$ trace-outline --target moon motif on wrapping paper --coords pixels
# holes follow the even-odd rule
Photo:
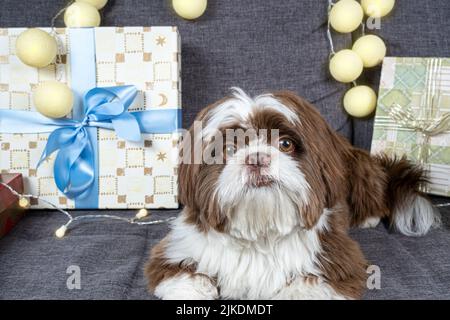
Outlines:
[[[157,106],[163,106],[167,104],[168,100],[166,95],[161,93],[159,95],[162,99],[160,104]]]

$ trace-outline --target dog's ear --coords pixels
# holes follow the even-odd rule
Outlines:
[[[203,163],[203,155],[207,142],[203,140],[203,134],[202,130],[208,123],[210,116],[210,111],[224,102],[229,98],[227,97],[203,109],[198,115],[188,131],[184,132],[182,141],[180,143],[180,163],[178,173],[179,202],[185,206],[188,219],[191,223],[197,224],[201,229],[212,227],[218,230],[222,230],[226,222],[218,210],[216,200],[212,196],[212,186],[218,178],[212,167]]]
[[[198,147],[192,147],[195,143],[199,143],[199,139],[194,137],[192,128],[187,132],[191,132],[191,134],[186,135],[181,144],[180,152],[180,156],[184,156],[184,161],[180,162],[179,173],[179,192],[180,202],[184,205],[187,218],[189,222],[198,226],[202,230],[206,230],[211,227],[219,231],[223,231],[226,223],[225,216],[221,215],[217,204],[217,200],[213,192],[214,186],[218,178],[218,171],[212,167],[218,165],[208,165],[195,162],[199,159],[194,156],[194,152],[201,152],[204,150]],[[187,161],[189,156],[191,160]]]
[[[305,152],[301,161],[302,169],[308,182],[311,187],[311,193],[309,197],[309,203],[306,208],[307,216],[305,219],[307,226],[312,227],[317,221],[325,208],[331,208],[335,206],[339,199],[343,199],[344,193],[346,187],[345,172],[346,168],[344,162],[345,154],[351,146],[346,140],[338,135],[327,123],[314,106],[309,103],[292,92],[283,91],[274,93],[274,96],[285,105],[291,107],[298,115],[300,122],[297,126],[297,130],[302,138]]]
[[[183,135],[179,145],[180,149],[179,157],[180,161],[178,172],[178,191],[180,203],[194,210],[197,210],[196,199],[196,191],[197,179],[200,168],[200,164],[194,163],[195,158],[194,154],[195,150],[194,146],[195,142],[193,134],[193,127],[192,127],[187,131]]]
[[[203,143],[202,130],[209,119],[210,111],[228,99],[229,98],[224,98],[208,106],[200,111],[191,125],[189,130],[185,131],[179,145],[180,150],[179,157],[178,182],[179,196],[180,203],[191,208],[191,209],[198,210],[198,205],[196,202],[196,195],[198,191],[198,186],[197,184],[200,170],[203,163],[203,149],[205,144]]]

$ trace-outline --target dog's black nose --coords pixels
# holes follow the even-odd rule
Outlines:
[[[261,152],[257,152],[247,155],[247,156],[245,160],[245,164],[247,165],[261,167],[266,167],[270,166],[271,160],[271,158],[269,154]]]

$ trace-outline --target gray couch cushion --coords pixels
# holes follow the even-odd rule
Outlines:
[[[10,234],[0,240],[0,299],[154,299],[147,292],[143,269],[149,250],[168,232],[168,225],[138,226],[110,220],[101,222],[81,223],[74,226],[63,239],[54,238],[54,231],[67,220],[61,215],[56,213],[40,212],[31,212],[23,219]],[[444,227],[420,238],[411,238],[395,233],[391,234],[381,225],[374,229],[354,229],[351,233],[352,237],[358,241],[370,263],[379,266],[381,270],[381,290],[368,290],[365,295],[365,299],[450,299],[450,256],[447,251],[450,246],[450,209],[446,209],[444,216]],[[66,272],[67,268],[72,265],[79,266],[81,273],[81,289],[68,290],[66,283],[69,276]],[[175,211],[156,212],[152,213],[154,219],[176,215]],[[132,216],[133,212],[120,211],[115,213]]]
[[[31,212],[4,238],[0,239],[0,299],[146,299],[151,297],[146,291],[146,284],[143,274],[143,266],[150,248],[168,232],[168,224],[149,226],[140,226],[114,221],[82,223],[67,233],[66,237],[59,239],[54,236],[54,231],[68,220],[62,215],[57,213],[39,212]],[[69,276],[66,272],[69,266],[79,266],[81,276],[81,289],[69,290],[66,283]],[[164,211],[160,213],[154,211],[153,218],[174,216],[174,211]],[[135,212],[117,211],[116,214],[132,217]]]

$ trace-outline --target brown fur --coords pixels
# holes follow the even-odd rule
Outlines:
[[[319,267],[323,272],[324,277],[334,290],[344,296],[355,299],[361,298],[365,288],[367,276],[366,271],[367,263],[359,246],[356,242],[349,237],[348,232],[349,224],[347,211],[349,209],[345,206],[329,217],[329,229],[319,234],[322,246],[323,254],[319,256],[320,263]]]
[[[196,268],[195,264],[190,263],[174,265],[175,264],[170,264],[165,256],[165,253],[167,241],[167,237],[151,249],[151,258],[146,265],[144,270],[146,276],[149,281],[148,285],[151,292],[153,292],[157,285],[161,282],[165,280],[176,276],[182,273],[187,273],[193,275]]]
[[[227,223],[226,217],[220,214],[218,207],[213,195],[214,185],[220,172],[217,165],[213,165],[197,164],[193,162],[195,148],[187,149],[187,141],[181,141],[181,152],[190,152],[191,161],[188,163],[182,163],[179,168],[178,182],[178,186],[180,202],[185,206],[187,214],[187,221],[195,225],[202,231],[207,231],[210,227],[222,233],[225,230]],[[204,125],[207,122],[208,112],[212,109],[224,102],[227,98],[224,98],[206,108],[199,113],[195,121],[202,121]],[[190,127],[189,134],[191,139],[190,144],[192,147],[196,143],[194,135],[194,128]],[[181,158],[185,154],[180,154]]]
[[[301,135],[307,155],[303,159],[301,168],[305,175],[306,179],[314,191],[311,195],[309,200],[310,202],[308,207],[305,211],[307,226],[310,228],[314,226],[325,208],[331,208],[335,206],[337,202],[343,198],[345,194],[345,173],[342,169],[344,166],[344,159],[342,154],[346,146],[341,144],[339,136],[333,132],[318,111],[310,104],[293,93],[284,91],[273,94],[285,105],[289,106],[297,113],[301,121],[296,129]]]
[[[389,212],[385,199],[386,189],[388,181],[388,177],[382,166],[375,162],[366,151],[353,148],[347,158],[347,167],[349,188],[347,200],[350,206],[351,216],[351,226],[358,226],[371,217],[376,217],[383,218],[389,216]]]
[[[302,169],[315,194],[324,198],[315,199],[318,203],[314,202],[307,214],[315,212],[310,218],[310,223],[314,226],[325,208],[334,208],[342,203],[346,203],[346,195],[353,193],[355,187],[348,179],[348,174],[356,169],[352,167],[347,167],[348,159],[354,157],[356,163],[360,164],[358,157],[362,157],[363,152],[354,148],[345,140],[332,130],[315,108],[307,102],[290,92],[279,92],[274,95],[286,105],[292,106],[299,116],[301,124],[297,131],[302,132],[305,149],[309,151],[307,166],[302,161]],[[320,258],[319,268],[323,270],[324,277],[338,293],[351,298],[360,298],[365,289],[366,274],[365,270],[367,263],[357,243],[348,236],[349,219],[353,220],[354,215],[348,215],[348,208],[345,204],[340,211],[331,215],[329,222],[330,229],[319,234],[324,253]],[[360,172],[362,178],[370,169],[370,160],[366,164],[361,164]],[[377,171],[367,176],[367,182],[372,178],[376,177]],[[366,183],[364,190],[368,193],[370,189]],[[365,202],[364,194],[359,196],[363,196],[360,201]],[[373,206],[373,201],[369,200],[369,206]],[[357,178],[353,183],[360,183]],[[358,214],[362,221],[366,220]],[[377,209],[372,212],[378,214]],[[361,184],[358,188],[364,188]]]
[[[347,201],[349,206],[350,226],[358,226],[371,217],[387,218],[392,224],[395,213],[403,207],[408,205],[415,196],[425,196],[420,191],[421,186],[427,182],[426,175],[422,168],[414,165],[405,158],[391,158],[383,154],[371,156],[367,151],[353,147],[347,140],[332,130],[319,113],[313,106],[301,98],[290,92],[283,91],[274,94],[278,99],[294,109],[300,117],[302,123],[298,130],[302,132],[306,150],[310,150],[311,161],[302,164],[302,169],[307,175],[307,180],[318,193],[326,195],[326,199],[312,199],[314,204],[309,212],[313,217],[317,217],[323,207],[332,208],[336,203]],[[323,181],[317,181],[319,171]],[[312,224],[318,218],[311,218]],[[324,186],[326,191],[322,193]]]
[[[390,221],[393,222],[393,215],[397,213],[407,205],[414,197],[418,196],[427,197],[419,190],[428,182],[424,171],[421,167],[414,165],[404,157],[400,158],[390,158],[383,154],[374,157],[374,161],[382,168],[387,178],[385,190],[385,196],[384,200],[386,204],[387,210],[390,214]]]
[[[405,159],[390,159],[383,155],[373,157],[365,151],[354,148],[349,142],[332,130],[316,109],[310,104],[293,93],[284,91],[272,94],[280,101],[296,113],[301,123],[295,126],[277,112],[268,110],[257,112],[251,117],[247,125],[259,129],[280,129],[293,139],[298,139],[300,147],[295,156],[312,190],[307,207],[299,207],[299,212],[308,229],[313,228],[326,208],[338,208],[338,211],[330,215],[329,228],[319,233],[324,255],[319,257],[319,266],[325,279],[338,293],[351,298],[360,298],[365,289],[366,271],[367,263],[357,243],[348,236],[348,227],[360,225],[370,217],[376,217],[392,219],[395,211],[410,202],[414,196],[420,195],[419,188],[425,182],[423,170],[413,166]],[[188,164],[182,163],[179,170],[179,187],[180,201],[185,207],[186,221],[196,226],[201,231],[206,233],[211,227],[219,232],[227,232],[228,218],[221,213],[213,191],[224,165]],[[145,267],[151,291],[162,281],[183,272],[193,274],[196,268],[192,261],[175,265],[169,264],[164,255],[166,243],[166,238],[152,250],[150,263]],[[208,112],[225,101],[225,98],[206,108],[198,115],[196,121],[208,122],[209,118]],[[182,142],[182,149],[193,157],[194,150],[186,150]],[[190,127],[190,136],[194,139],[193,127]],[[238,122],[235,126],[243,125]]]

